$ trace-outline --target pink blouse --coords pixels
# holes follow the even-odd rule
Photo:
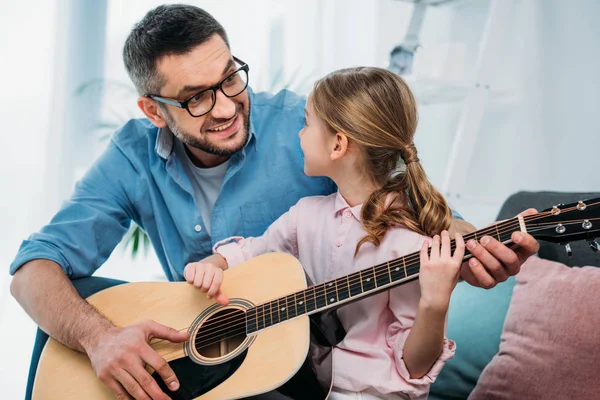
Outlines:
[[[366,235],[360,220],[361,205],[350,208],[340,193],[327,196],[317,196],[303,198],[269,227],[263,236],[254,238],[230,238],[216,244],[214,251],[225,257],[230,267],[266,252],[286,252],[298,258],[314,284],[336,278],[418,251],[426,237],[402,227],[395,227],[389,230],[378,248],[370,243],[364,243],[355,259],[354,254],[357,243]],[[415,280],[384,292],[355,302],[339,308],[338,314],[347,333],[344,339],[333,349],[334,386],[351,391],[361,391],[372,388],[382,393],[399,393],[410,399],[427,399],[429,388],[447,361],[454,356],[455,342],[445,338],[442,353],[429,372],[421,378],[412,380],[403,359],[403,347],[414,321],[420,297],[419,281]]]

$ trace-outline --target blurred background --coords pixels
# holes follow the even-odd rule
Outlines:
[[[463,216],[479,228],[493,221],[504,199],[519,190],[600,191],[599,160],[594,150],[600,148],[600,134],[596,117],[600,109],[600,2],[596,0],[338,0],[200,0],[188,2],[207,9],[228,31],[233,53],[250,65],[250,84],[255,91],[275,91],[287,88],[307,95],[316,79],[335,69],[359,65],[388,67],[405,76],[419,100],[420,120],[415,142],[429,177]],[[123,67],[121,50],[129,30],[151,7],[171,1],[141,0],[3,0],[0,16],[0,64],[3,93],[0,97],[0,115],[2,119],[0,185],[0,263],[6,269],[0,276],[0,383],[3,399],[23,398],[35,326],[9,294],[8,267],[23,239],[49,221],[81,175],[104,148],[111,133],[130,118],[143,116],[136,106],[136,95]],[[165,279],[151,248],[125,240],[96,274],[132,281]]]

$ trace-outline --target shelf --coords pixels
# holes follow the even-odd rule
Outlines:
[[[451,103],[460,102],[465,100],[470,90],[474,88],[475,83],[465,82],[456,82],[433,78],[429,78],[412,75],[401,76],[407,83],[414,95],[418,103],[422,105]],[[502,90],[490,89],[490,101],[510,102],[514,94],[511,90]]]

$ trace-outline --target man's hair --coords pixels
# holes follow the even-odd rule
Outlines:
[[[126,69],[137,90],[140,95],[153,94],[158,94],[164,83],[164,79],[157,70],[157,62],[163,57],[171,55],[181,55],[190,52],[197,46],[209,40],[214,34],[218,34],[229,48],[227,35],[222,25],[207,12],[200,8],[191,5],[176,4],[172,5],[161,5],[149,11],[140,22],[136,24],[130,33],[125,43],[123,51],[123,58]]]

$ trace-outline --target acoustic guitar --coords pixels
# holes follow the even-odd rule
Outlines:
[[[111,287],[86,299],[118,326],[130,325],[149,319],[190,333],[190,339],[184,343],[175,344],[164,340],[152,340],[151,345],[170,365],[178,376],[181,386],[177,392],[169,391],[155,371],[150,371],[165,392],[174,399],[213,399],[218,400],[240,398],[273,399],[325,399],[331,388],[331,348],[346,335],[334,312],[338,307],[416,279],[419,273],[419,252],[415,253],[329,281],[309,286],[302,267],[296,258],[282,253],[265,254],[226,271],[222,289],[230,298],[230,304],[224,307],[207,298],[204,293],[186,283],[132,283]],[[476,239],[489,235],[506,244],[512,244],[511,234],[516,231],[527,232],[539,240],[564,244],[576,240],[589,240],[592,250],[599,251],[595,239],[600,233],[600,198],[591,200],[556,206],[534,215],[509,219],[465,236],[465,240]],[[72,350],[50,338],[42,352],[32,397],[37,400],[112,399],[112,394],[96,376],[86,355]],[[467,251],[465,260],[472,256]]]

